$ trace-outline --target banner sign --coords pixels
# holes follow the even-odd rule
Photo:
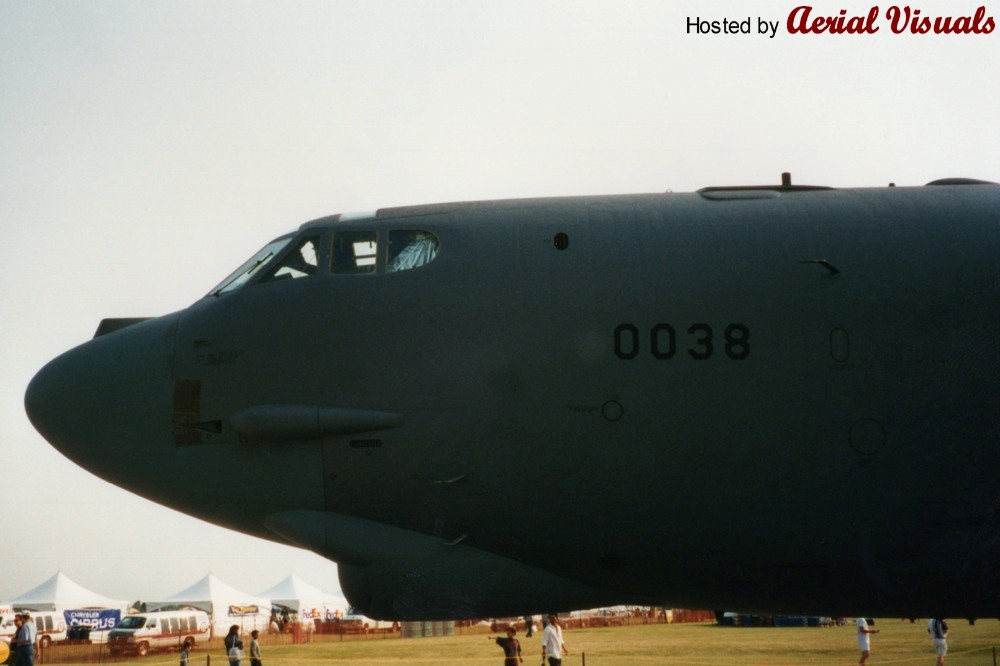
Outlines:
[[[259,606],[255,605],[240,606],[230,605],[228,614],[231,616],[237,616],[254,615],[259,614]]]
[[[68,610],[64,612],[65,622],[67,626],[82,625],[90,626],[93,631],[101,631],[113,629],[121,621],[121,610]]]

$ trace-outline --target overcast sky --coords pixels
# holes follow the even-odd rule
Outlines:
[[[775,183],[788,170],[796,183],[842,186],[920,185],[939,177],[964,176],[1000,181],[1000,96],[996,92],[1000,31],[985,35],[896,35],[882,19],[876,35],[791,35],[784,21],[799,2],[478,0],[39,2],[0,0],[0,246],[2,322],[0,329],[0,517],[0,602],[19,595],[61,569],[78,582],[110,597],[147,600],[174,594],[209,571],[247,592],[262,591],[293,571],[318,587],[337,593],[336,566],[317,556],[229,532],[149,503],[92,476],[65,459],[34,432],[23,411],[23,393],[33,373],[54,356],[90,338],[101,318],[161,315],[189,306],[268,240],[318,216],[387,206],[482,198],[693,190],[707,185]],[[1000,14],[1000,2],[921,2],[925,15]],[[688,34],[688,18],[750,20],[751,34]],[[814,2],[817,14],[868,14],[873,3]],[[780,23],[775,37],[758,34],[759,19]]]

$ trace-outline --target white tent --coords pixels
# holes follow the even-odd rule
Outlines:
[[[340,610],[340,617],[346,612],[348,605],[346,598],[325,592],[301,579],[292,573],[280,582],[268,589],[260,592],[257,596],[269,599],[272,604],[282,606],[298,613],[300,619],[313,620],[318,619],[322,620],[333,619]]]
[[[87,608],[100,608],[125,610],[129,602],[109,598],[87,589],[75,582],[60,571],[43,583],[11,600],[10,605],[17,609],[25,609],[37,611],[62,611]]]
[[[248,633],[254,629],[266,632],[271,612],[271,604],[269,600],[237,590],[217,578],[213,574],[209,574],[191,586],[161,601],[147,603],[148,610],[177,606],[190,606],[204,610],[212,616],[213,627],[215,635],[226,635],[231,625],[239,625],[242,633]]]
[[[90,639],[96,642],[104,642],[107,633],[116,626],[119,621],[127,612],[128,602],[109,598],[83,587],[59,571],[43,583],[11,600],[9,605],[15,609],[25,609],[35,611],[54,611],[63,615],[66,626],[85,625],[91,627]]]

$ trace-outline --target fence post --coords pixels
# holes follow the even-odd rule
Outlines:
[[[582,654],[581,652],[582,660],[582,666],[586,666],[586,656],[584,651]]]

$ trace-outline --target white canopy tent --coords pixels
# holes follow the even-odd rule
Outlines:
[[[244,635],[255,629],[266,633],[271,613],[271,603],[267,599],[240,591],[225,583],[210,573],[191,586],[161,601],[147,603],[147,610],[188,606],[198,608],[207,612],[211,615],[215,635],[226,635],[231,625],[238,625]]]
[[[11,600],[8,605],[15,609],[24,609],[38,612],[51,611],[63,614],[66,626],[81,625],[90,626],[93,631],[90,635],[90,639],[102,643],[106,634],[127,612],[128,602],[103,596],[80,585],[60,571],[39,585]]]
[[[296,575],[292,574],[275,585],[261,592],[257,596],[269,599],[273,605],[282,606],[299,614],[300,620],[326,620],[341,617],[345,614],[348,608],[348,603],[345,597],[328,593],[304,581]]]
[[[63,611],[72,609],[93,608],[115,609],[125,611],[129,602],[109,598],[83,587],[59,571],[43,583],[11,600],[10,604],[13,608],[40,611]]]

